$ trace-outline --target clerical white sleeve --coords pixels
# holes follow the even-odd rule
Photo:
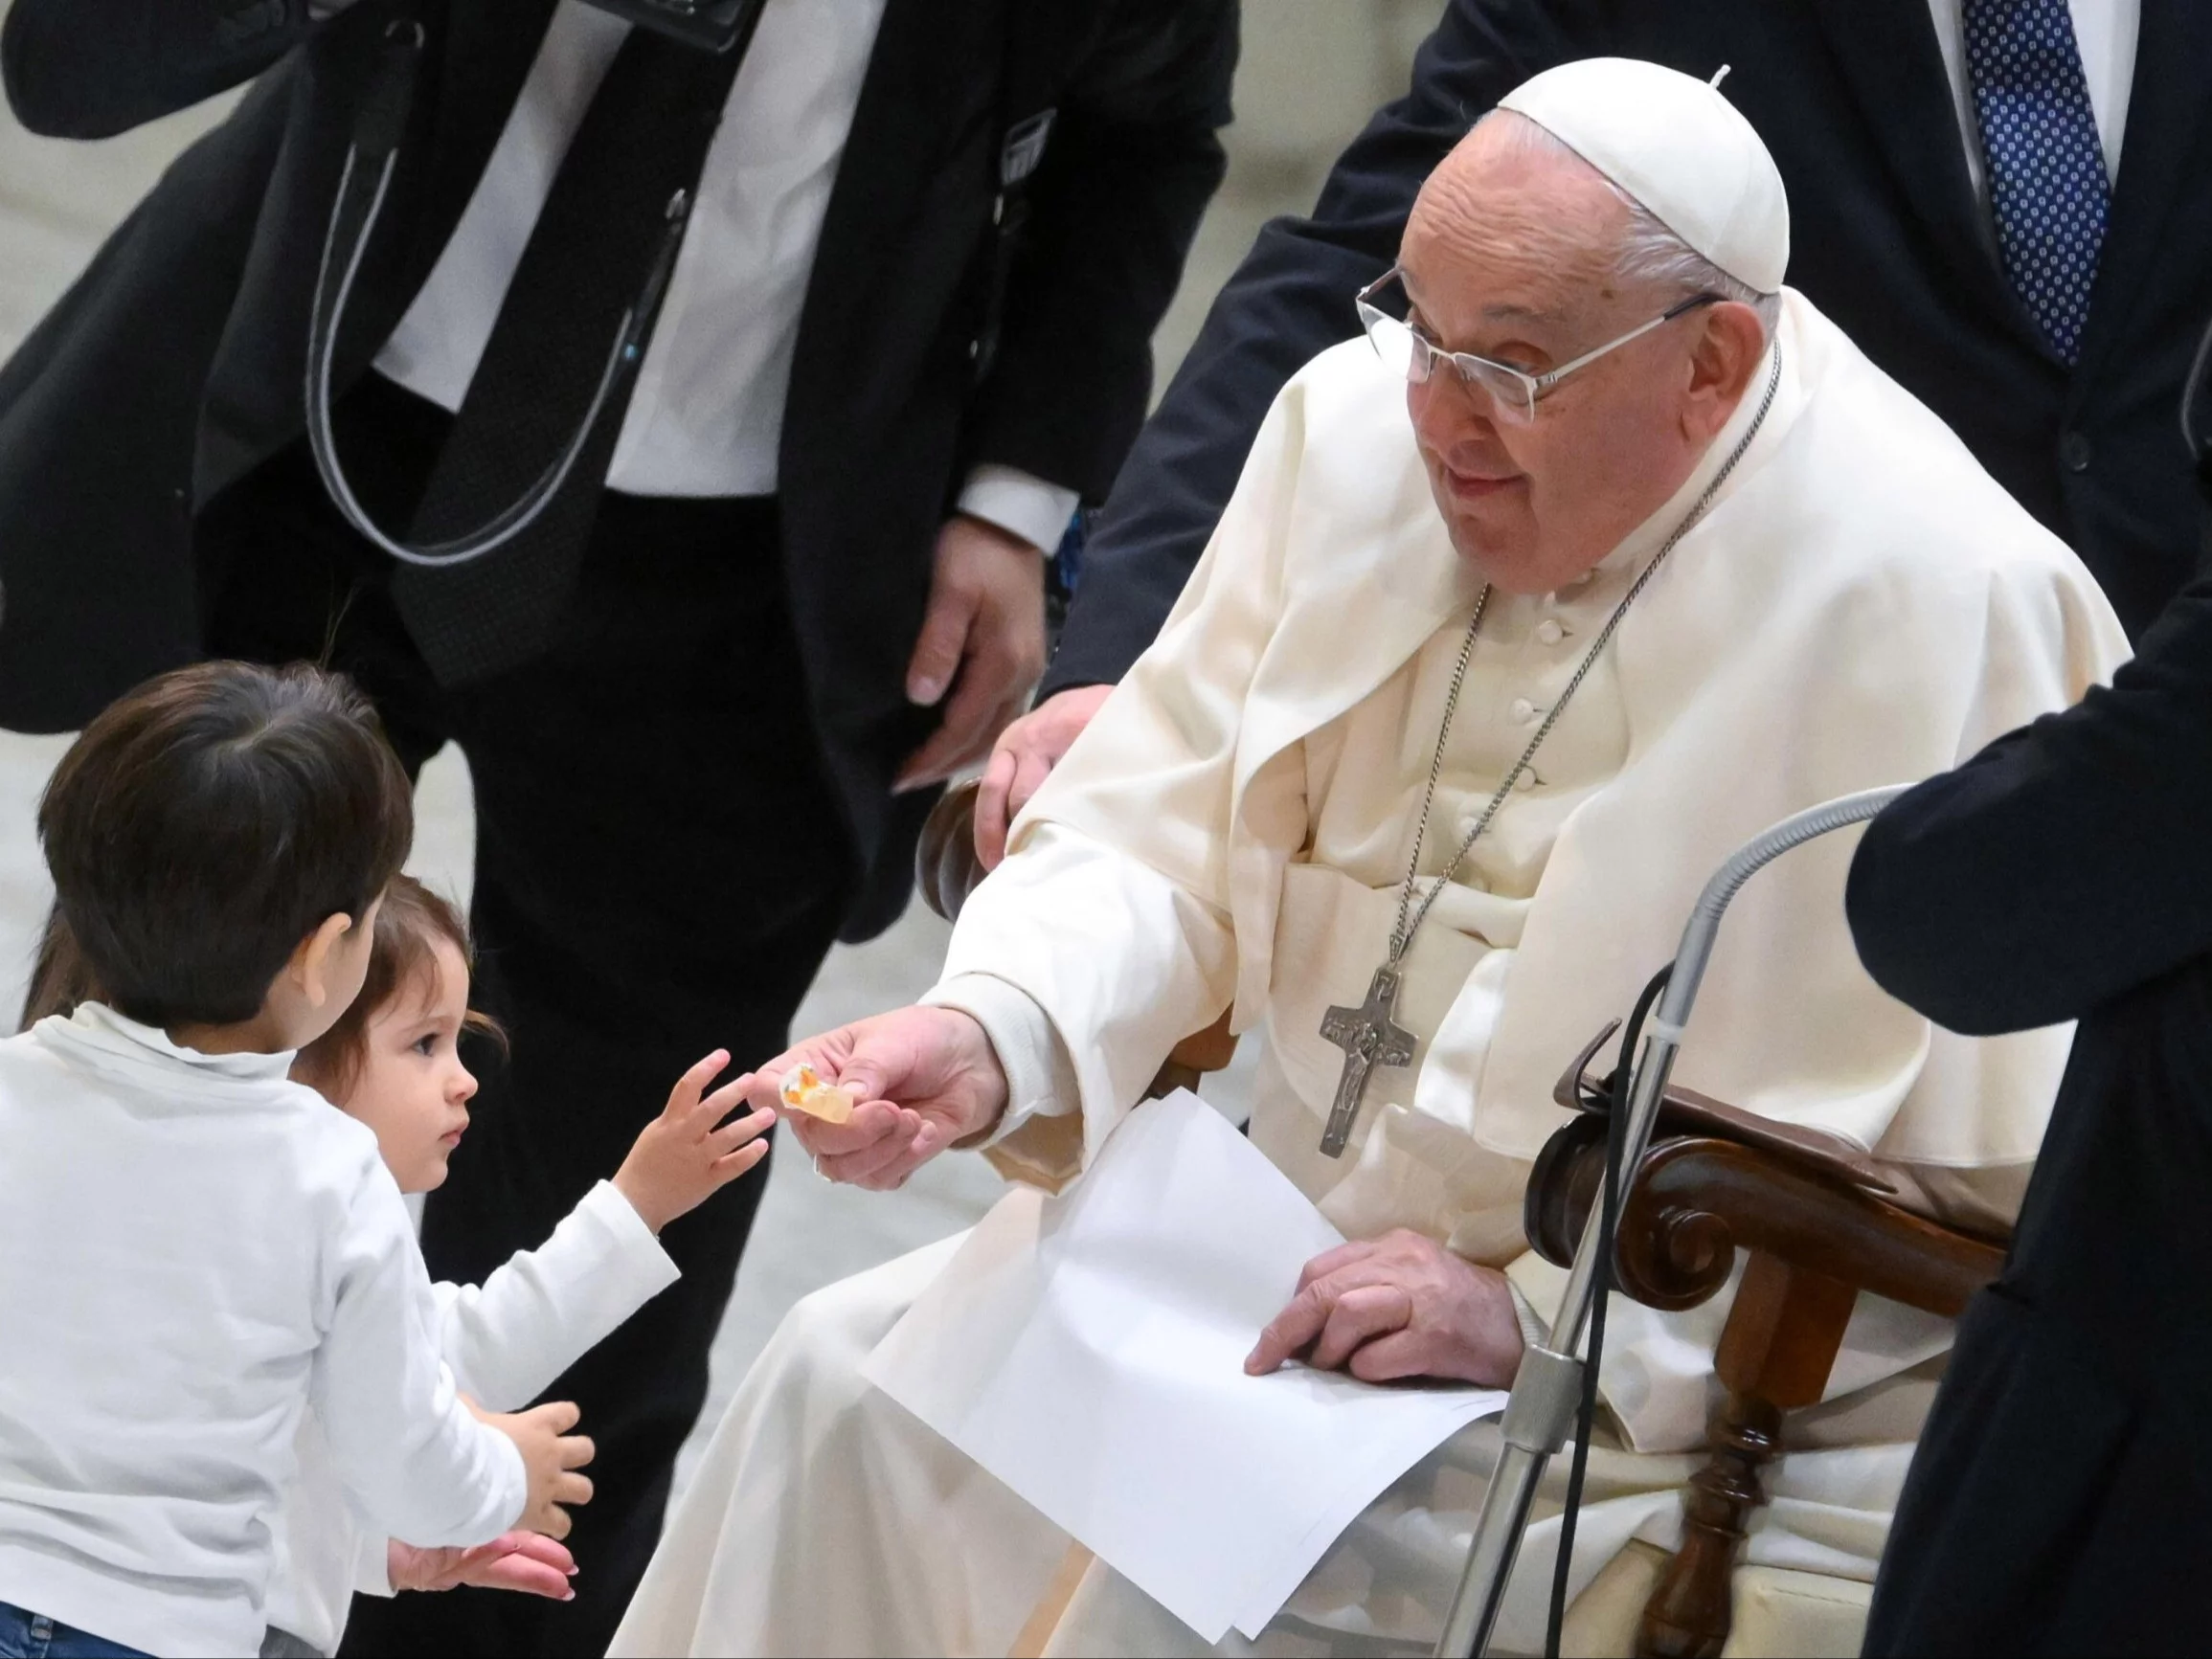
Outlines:
[[[1004,1176],[1054,1189],[1080,1172],[1145,1087],[1176,1042],[1209,1023],[1229,999],[1235,953],[1226,916],[1140,860],[1060,825],[1043,824],[1028,835],[1020,861],[1009,860],[968,900],[947,955],[944,977],[928,1001],[963,1008],[982,1021],[1008,1072],[1014,1125],[983,1151]],[[1072,1081],[1079,1112],[1039,1110],[1055,1076]],[[1034,1006],[1049,1029],[1018,1017],[1018,1004],[976,993],[995,986]]]
[[[1055,1186],[1078,1172],[1141,1093],[1176,1042],[1208,1026],[1230,1004],[1253,955],[1230,923],[1230,886],[1255,873],[1272,886],[1306,834],[1302,782],[1294,755],[1282,755],[1259,792],[1237,774],[1254,678],[1277,634],[1285,520],[1280,501],[1303,441],[1295,400],[1271,412],[1213,539],[1155,645],[1133,668],[1012,826],[1008,857],[966,901],[949,947],[937,998],[960,1005],[951,989],[966,976],[989,976],[1016,988],[1041,1010],[1072,1069],[1080,1116],[1032,1115],[985,1152],[1007,1176]]]

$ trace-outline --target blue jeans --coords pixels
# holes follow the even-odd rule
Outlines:
[[[0,1659],[149,1659],[144,1652],[0,1602]]]

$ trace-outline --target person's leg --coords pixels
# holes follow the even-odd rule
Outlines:
[[[428,1200],[422,1244],[435,1276],[472,1282],[543,1238],[596,1181],[609,1177],[683,1069],[718,1046],[742,1069],[784,1046],[789,1020],[833,939],[854,882],[854,862],[815,748],[783,594],[773,510],[767,504],[648,502],[607,498],[564,637],[546,661],[451,696],[456,735],[469,757],[477,796],[480,1001],[508,1026],[513,1060],[488,1072],[446,1186]],[[738,1181],[663,1236],[685,1276],[553,1385],[547,1398],[576,1399],[598,1449],[595,1500],[576,1513],[576,1599],[565,1604],[474,1589],[356,1606],[346,1652],[599,1653],[658,1538],[675,1455],[705,1400],[708,1356],[764,1179]]]
[[[142,1651],[9,1603],[0,1603],[0,1659],[149,1659]]]
[[[962,1234],[827,1288],[795,1305],[733,1398],[609,1651],[625,1655],[999,1654],[1007,1652],[1068,1553],[1068,1535],[859,1375],[862,1363],[965,1242]]]

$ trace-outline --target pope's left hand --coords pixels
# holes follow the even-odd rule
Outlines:
[[[1520,1364],[1524,1344],[1510,1289],[1501,1272],[1468,1262],[1423,1235],[1400,1228],[1374,1240],[1349,1243],[1316,1258],[1304,1267],[1295,1299],[1263,1332],[1245,1367],[1249,1375],[1266,1375],[1298,1356],[1316,1369],[1343,1369],[1370,1383],[1427,1377],[1499,1388],[1510,1384]]]
[[[562,1601],[575,1599],[569,1581],[577,1570],[572,1554],[558,1541],[532,1532],[515,1530],[488,1543],[471,1548],[417,1548],[395,1539],[388,1542],[388,1576],[395,1590],[441,1591],[462,1585],[509,1590]]]
[[[1045,666],[1044,551],[991,523],[956,514],[938,533],[929,606],[909,665],[906,691],[911,702],[927,707],[944,702],[938,729],[907,760],[892,787],[901,793],[942,781],[984,757],[1003,729],[1022,711]]]

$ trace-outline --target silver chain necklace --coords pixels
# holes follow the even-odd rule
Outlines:
[[[1456,662],[1386,960],[1375,972],[1364,1004],[1327,1008],[1320,1032],[1325,1041],[1344,1050],[1345,1058],[1320,1151],[1340,1157],[1346,1148],[1372,1069],[1410,1065],[1416,1045],[1412,1034],[1395,1023],[1393,1016],[1407,953],[1439,893],[1454,879],[1554,727],[1637,597],[1677,545],[1701,519],[1761,429],[1778,390],[1782,359],[1777,343],[1764,394],[1751,423],[1705,489],[1620,599],[1527,745],[1495,790],[1450,862],[1415,906],[1419,863],[1456,707],[1492,588],[1486,585],[1478,596]]]

